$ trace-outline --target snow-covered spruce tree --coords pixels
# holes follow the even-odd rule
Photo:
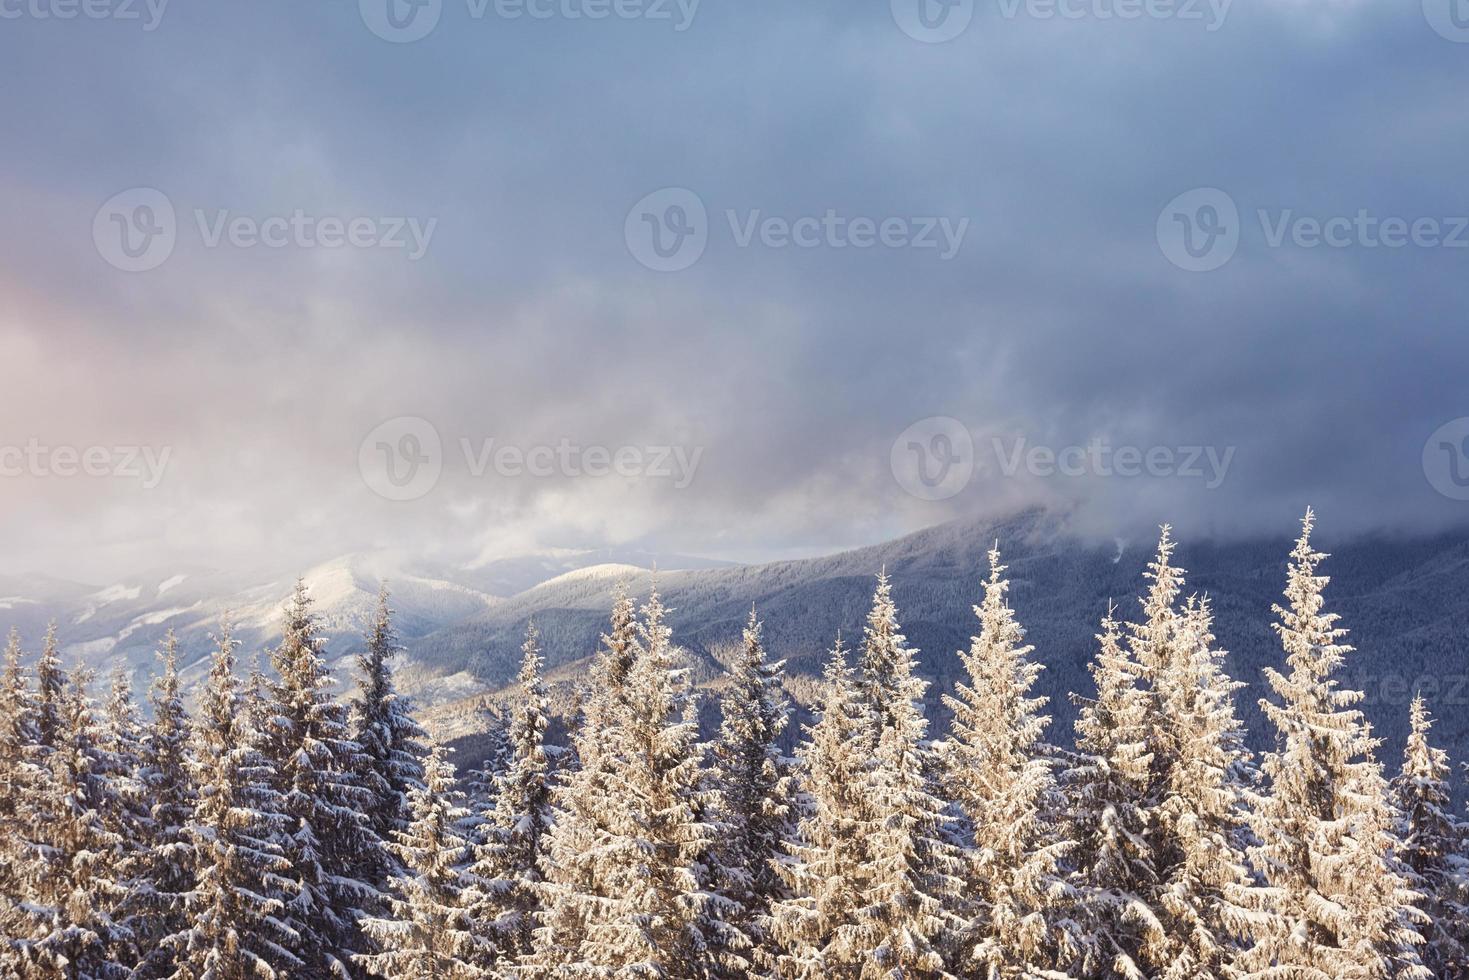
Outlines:
[[[4,674],[0,678],[0,820],[7,831],[0,835],[0,936],[8,941],[0,943],[0,974],[25,976],[22,943],[32,938],[39,925],[29,907],[34,899],[27,883],[35,878],[34,865],[42,858],[37,820],[44,816],[41,795],[46,783],[37,719],[37,699],[24,669],[19,634],[12,628],[6,645]]]
[[[545,741],[548,719],[547,693],[541,677],[542,662],[538,631],[533,622],[527,626],[518,689],[509,730],[512,754],[508,769],[500,779],[494,805],[482,823],[483,842],[475,850],[475,860],[469,872],[470,885],[465,900],[477,933],[476,961],[485,967],[514,963],[532,952],[534,934],[544,897],[546,851],[552,820],[549,762]]]
[[[243,720],[246,730],[253,733],[262,752],[266,751],[270,735],[271,723],[271,708],[269,700],[269,684],[260,653],[256,652],[250,656],[250,667],[241,691],[241,705],[244,716]]]
[[[45,970],[30,953],[38,948],[29,941],[51,934],[62,912],[54,901],[61,859],[51,843],[56,833],[66,790],[57,782],[54,770],[57,755],[67,737],[67,675],[62,665],[56,624],[53,620],[47,628],[41,653],[35,665],[35,690],[27,694],[29,724],[26,733],[31,742],[25,751],[36,779],[29,792],[18,797],[18,828],[24,832],[24,840],[17,841],[22,858],[14,870],[20,877],[17,883],[19,923],[11,935],[17,955],[30,962],[35,969]],[[45,890],[38,888],[37,882],[47,883]],[[88,712],[89,726],[95,720]]]
[[[714,747],[714,775],[719,794],[718,821],[723,825],[714,861],[719,888],[740,907],[735,917],[751,934],[758,959],[767,959],[760,927],[772,903],[788,895],[776,868],[784,842],[793,838],[795,823],[795,785],[790,762],[783,754],[778,743],[789,722],[789,709],[782,687],[784,661],[770,662],[763,645],[761,625],[753,608],[742,635],[743,643],[722,701],[721,729]]]
[[[553,827],[547,842],[550,871],[543,893],[543,908],[535,941],[537,966],[553,970],[562,964],[578,962],[587,936],[588,910],[609,898],[608,881],[595,843],[607,834],[615,796],[620,790],[615,780],[628,712],[628,678],[637,655],[637,626],[634,605],[623,582],[618,584],[608,632],[603,635],[589,672],[589,683],[583,698],[580,724],[571,733],[571,756],[577,761],[552,783]]]
[[[10,814],[3,840],[5,866],[0,872],[5,885],[0,906],[0,923],[6,943],[0,949],[0,967],[25,980],[62,976],[61,941],[71,926],[67,923],[68,879],[73,857],[57,844],[71,844],[77,820],[75,805],[85,805],[90,795],[75,791],[66,776],[81,766],[92,789],[105,773],[96,718],[86,703],[85,731],[79,743],[71,738],[68,680],[61,663],[55,622],[49,625],[35,672],[35,689],[28,685],[18,636],[12,629],[6,652],[6,682],[8,701],[5,738],[14,766],[8,768]],[[100,832],[106,830],[101,810],[97,810],[95,823]]]
[[[1148,693],[1140,685],[1141,669],[1122,642],[1122,628],[1110,606],[1097,638],[1099,649],[1090,669],[1097,689],[1095,699],[1073,698],[1080,707],[1076,724],[1078,759],[1065,774],[1069,833],[1076,843],[1068,859],[1082,880],[1081,914],[1092,940],[1081,975],[1106,980],[1140,980],[1146,976],[1144,952],[1166,944],[1165,928],[1147,899],[1158,885],[1155,856],[1148,831],[1149,818],[1145,805],[1152,780],[1152,758],[1147,746]]]
[[[1155,691],[1170,739],[1162,748],[1172,760],[1160,804],[1153,813],[1156,828],[1170,858],[1157,902],[1164,916],[1170,958],[1158,975],[1169,980],[1203,980],[1228,975],[1251,914],[1239,904],[1251,880],[1245,852],[1249,843],[1246,806],[1252,775],[1243,731],[1234,709],[1234,693],[1244,685],[1228,678],[1223,669],[1224,652],[1215,648],[1210,607],[1205,600],[1190,599],[1178,619],[1174,655],[1167,670],[1155,678]]]
[[[1418,926],[1425,940],[1420,952],[1423,965],[1436,977],[1469,976],[1469,826],[1454,814],[1448,755],[1429,741],[1433,721],[1421,694],[1412,703],[1410,711],[1411,732],[1408,739],[1402,771],[1392,784],[1394,800],[1400,815],[1398,854],[1407,871],[1410,884],[1426,898],[1423,908],[1429,919]]]
[[[358,776],[364,769],[361,747],[351,735],[346,708],[331,697],[331,680],[320,650],[322,641],[304,582],[298,582],[292,601],[285,610],[284,637],[272,656],[277,679],[268,684],[267,752],[288,819],[283,842],[295,886],[286,899],[285,920],[300,937],[296,952],[304,964],[303,974],[314,978],[355,977],[363,971],[353,966],[357,954],[369,952],[357,920],[381,907],[385,897],[372,883],[356,877],[363,868],[380,866],[376,850],[384,847],[366,816],[375,801]]]
[[[406,829],[410,818],[408,794],[423,785],[426,733],[412,716],[409,702],[394,690],[392,659],[399,653],[386,585],[380,590],[376,615],[366,638],[366,651],[359,660],[358,693],[352,705],[353,731],[361,748],[359,780],[372,796],[367,815],[375,835],[384,842],[393,841],[395,833]],[[393,848],[368,848],[369,864],[358,871],[360,876],[381,890],[399,870]]]
[[[443,749],[434,744],[425,765],[423,785],[409,792],[411,820],[406,829],[395,831],[394,847],[401,871],[392,881],[391,917],[364,919],[363,927],[381,952],[361,957],[361,961],[374,975],[400,980],[477,980],[485,975],[473,962],[474,935],[463,899],[466,876],[462,869],[470,844],[457,830],[468,812],[455,785],[453,767],[446,761]]]
[[[106,701],[98,716],[98,758],[109,789],[111,804],[103,814],[107,828],[121,841],[112,863],[123,898],[113,913],[119,923],[133,934],[140,957],[150,951],[159,934],[148,929],[156,920],[154,868],[150,859],[154,830],[149,792],[143,781],[143,747],[145,726],[127,672],[119,667],[113,671]],[[154,976],[140,963],[136,966],[141,978]]]
[[[579,896],[578,911],[586,922],[586,937],[577,949],[541,950],[561,959],[551,970],[555,976],[625,976],[682,978],[739,976],[746,966],[738,951],[747,944],[728,917],[735,907],[707,888],[707,862],[716,832],[707,818],[709,808],[691,683],[681,653],[672,646],[663,604],[655,591],[644,606],[627,683],[626,715],[613,743],[599,747],[616,791],[605,798],[608,811],[604,825],[597,828],[591,851],[596,892]]]
[[[1124,910],[1131,925],[1131,941],[1103,957],[1125,977],[1132,968],[1172,980],[1215,977],[1229,968],[1246,913],[1236,903],[1247,881],[1244,802],[1250,777],[1242,730],[1236,719],[1232,695],[1239,686],[1223,673],[1223,653],[1214,647],[1207,604],[1193,599],[1179,606],[1185,571],[1171,562],[1175,545],[1165,524],[1155,556],[1145,574],[1150,586],[1142,600],[1143,621],[1126,625],[1128,658],[1110,682],[1127,681],[1138,690],[1128,695],[1137,730],[1130,734],[1132,761],[1146,759],[1146,777],[1130,781],[1139,794],[1131,802],[1130,817],[1143,816],[1143,846],[1136,847],[1134,858],[1146,858],[1151,866],[1134,881],[1125,905],[1119,905],[1110,888],[1093,889],[1089,898],[1101,902],[1104,918]]]
[[[864,640],[864,685],[876,726],[876,743],[866,788],[875,826],[868,844],[865,889],[848,945],[861,965],[861,977],[901,977],[925,980],[951,976],[946,956],[963,924],[955,912],[964,866],[952,841],[952,826],[945,802],[936,795],[934,753],[927,741],[923,702],[928,683],[916,675],[914,653],[901,632],[885,574],[879,580]]]
[[[52,977],[67,980],[121,980],[130,976],[134,952],[131,933],[116,917],[128,893],[120,875],[125,841],[113,828],[113,819],[122,806],[111,778],[102,725],[88,693],[93,675],[80,669],[72,675],[56,699],[55,749],[48,756],[47,774],[38,815],[44,822],[38,827],[43,859],[28,867],[24,883],[36,929],[17,944],[25,965],[20,970],[21,977]]]
[[[875,828],[866,794],[873,747],[873,723],[838,635],[824,670],[825,687],[817,721],[806,728],[807,738],[798,753],[798,828],[777,868],[791,896],[774,903],[764,928],[773,945],[774,975],[787,980],[822,980],[829,977],[857,977],[862,967],[862,951],[853,943],[857,910],[863,906],[869,866],[867,846]]]
[[[891,592],[891,583],[884,569],[879,575],[875,594],[864,629],[863,642],[859,660],[858,686],[872,711],[875,741],[878,731],[894,723],[895,708],[892,703],[901,697],[897,692],[897,677],[901,663],[912,656],[904,647],[905,638],[902,634]]]
[[[198,794],[187,829],[196,887],[186,896],[186,924],[161,944],[176,966],[171,980],[283,980],[298,975],[302,963],[293,952],[299,937],[285,922],[282,897],[290,895],[295,884],[284,875],[290,868],[281,841],[287,822],[264,755],[259,750],[260,734],[251,728],[248,709],[234,673],[236,644],[227,625],[221,631],[195,725],[193,751],[184,756]]]
[[[18,857],[8,868],[12,895],[4,910],[9,955],[20,978],[57,976],[53,950],[40,944],[63,926],[65,856],[54,847],[64,809],[71,798],[56,776],[57,756],[67,738],[67,676],[61,662],[57,628],[54,621],[49,624],[35,668],[35,688],[20,695],[17,735],[24,740],[19,748],[24,762],[19,775],[30,782],[16,798],[15,835],[5,835]],[[19,669],[20,647],[13,631],[10,649],[14,656],[15,678],[24,677]]]
[[[1073,915],[1076,893],[1060,863],[1071,845],[1059,832],[1060,796],[1052,768],[1054,752],[1042,741],[1050,719],[1040,713],[1047,699],[1030,694],[1042,667],[1029,659],[1034,647],[1024,644],[1024,630],[1007,602],[1008,584],[997,546],[988,553],[990,569],[982,604],[973,607],[981,626],[968,651],[959,653],[969,678],[943,699],[953,713],[953,726],[943,754],[947,794],[962,810],[970,839],[965,854],[963,914],[968,923],[962,934],[956,973],[976,973],[992,980],[1037,976],[1049,971],[1067,973],[1081,960],[1087,940]]]
[[[583,726],[594,731],[614,729],[623,723],[627,709],[629,677],[639,651],[636,609],[625,582],[619,582],[616,588],[608,632],[602,635],[601,644],[590,668],[588,689],[585,693],[582,716]],[[594,735],[577,745],[582,770],[592,772],[597,771],[596,753],[603,740]]]
[[[101,745],[116,792],[122,804],[122,810],[115,815],[120,824],[115,829],[126,838],[130,849],[129,858],[140,878],[151,880],[146,854],[153,832],[150,795],[143,781],[146,726],[135,698],[131,678],[119,667],[112,674],[107,699],[100,716]]]
[[[66,695],[67,677],[61,662],[57,628],[54,621],[49,624],[44,640],[42,652],[36,664],[36,711],[37,743],[43,754],[49,753],[58,746],[64,726],[64,703]]]
[[[1252,924],[1252,945],[1240,959],[1241,975],[1252,978],[1290,977],[1305,980],[1363,980],[1382,977],[1427,978],[1415,948],[1422,940],[1414,928],[1423,915],[1416,907],[1421,899],[1395,864],[1394,817],[1370,728],[1356,705],[1364,695],[1340,687],[1336,675],[1351,648],[1340,642],[1346,631],[1337,625],[1338,615],[1323,612],[1323,589],[1329,579],[1316,573],[1324,556],[1309,543],[1315,516],[1308,510],[1289,562],[1285,607],[1275,606],[1280,621],[1274,625],[1285,651],[1288,672],[1265,671],[1277,700],[1262,699],[1262,709],[1277,730],[1277,750],[1267,755],[1263,767],[1269,788],[1257,804],[1253,825],[1261,841],[1251,854],[1266,882],[1251,894],[1257,913]]]
[[[11,628],[3,656],[4,667],[0,679],[0,825],[17,830],[15,822],[21,798],[33,783],[33,756],[38,739],[35,701],[22,660],[23,655],[19,633]],[[9,894],[5,884],[9,866],[18,855],[9,849],[15,839],[8,834],[0,838],[0,895]]]
[[[36,726],[36,704],[24,666],[20,636],[13,627],[9,634],[3,656],[4,665],[0,680],[0,822],[12,828],[20,799],[32,782],[29,778],[34,750],[39,738]],[[0,857],[11,858],[10,853],[0,850]],[[0,838],[0,849],[3,849],[8,838]],[[0,883],[6,870],[0,865]]]
[[[1184,585],[1185,570],[1173,564],[1172,556],[1176,545],[1166,524],[1161,529],[1156,553],[1143,575],[1149,586],[1140,601],[1142,616],[1140,622],[1129,622],[1124,625],[1125,639],[1142,693],[1141,735],[1149,761],[1147,782],[1140,801],[1150,818],[1149,836],[1153,839],[1154,874],[1159,888],[1166,887],[1167,870],[1182,858],[1179,846],[1158,823],[1156,810],[1170,790],[1173,769],[1178,760],[1179,739],[1174,720],[1168,714],[1166,694],[1173,686],[1191,641],[1183,636],[1183,619],[1176,605]],[[1166,948],[1154,948],[1151,967],[1159,970],[1170,961],[1173,952]],[[1156,909],[1156,894],[1146,896]]]
[[[464,795],[469,815],[464,821],[462,830],[473,847],[484,841],[487,831],[489,816],[494,811],[499,790],[498,785],[501,776],[509,770],[510,760],[508,722],[487,696],[476,712],[477,729],[483,737],[484,762],[479,766],[457,773],[457,784]]]
[[[159,941],[186,929],[188,921],[186,902],[195,887],[198,862],[191,830],[197,798],[193,772],[191,725],[184,706],[178,669],[178,641],[171,629],[160,652],[162,671],[155,679],[150,692],[152,719],[142,737],[139,779],[148,808],[148,846],[142,860],[148,882],[142,912],[133,923],[144,953],[137,980],[171,975],[172,953]]]

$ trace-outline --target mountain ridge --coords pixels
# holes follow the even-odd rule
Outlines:
[[[1012,582],[1011,601],[1045,669],[1037,686],[1056,718],[1052,738],[1068,741],[1073,712],[1070,694],[1088,694],[1095,632],[1110,600],[1124,618],[1135,615],[1153,542],[1088,538],[1074,532],[1064,514],[1030,510],[998,521],[969,519],[936,525],[884,542],[816,557],[740,566],[689,558],[693,568],[672,568],[664,555],[656,575],[678,643],[688,650],[698,683],[717,686],[725,653],[755,606],[772,654],[786,659],[797,701],[810,692],[838,629],[857,646],[878,571],[888,570],[902,623],[928,680],[936,723],[944,722],[938,698],[959,678],[959,657],[977,626],[971,607],[980,599],[986,552],[997,539]],[[641,599],[653,585],[655,555],[598,551],[513,557],[505,566],[468,572],[370,552],[321,562],[306,574],[322,616],[328,659],[344,683],[384,577],[390,582],[404,654],[399,668],[402,687],[447,731],[477,723],[476,705],[514,679],[525,623],[536,619],[551,677],[566,688],[578,680],[596,646],[620,581]],[[1469,532],[1410,537],[1372,535],[1333,540],[1328,523],[1318,537],[1327,552],[1327,608],[1340,613],[1359,652],[1348,657],[1343,681],[1368,693],[1366,711],[1395,754],[1413,691],[1423,687],[1440,719],[1437,734],[1458,760],[1469,757],[1469,661]],[[275,646],[280,608],[295,581],[192,570],[161,570],[101,589],[57,580],[0,576],[0,621],[15,621],[33,652],[47,619],[57,618],[65,652],[102,672],[121,667],[142,683],[154,668],[153,652],[169,627],[180,634],[188,684],[202,680],[211,635],[228,609],[248,654]],[[1261,670],[1283,660],[1271,624],[1294,528],[1273,537],[1226,541],[1180,538],[1176,559],[1189,573],[1185,592],[1209,594],[1232,676],[1247,683],[1239,704],[1258,748],[1269,742],[1256,702],[1264,695]],[[491,595],[475,585],[518,576],[532,584],[513,595]]]
[[[827,556],[726,569],[660,574],[657,579],[677,641],[690,652],[697,679],[706,685],[718,681],[720,650],[736,640],[753,603],[765,625],[767,647],[803,685],[814,680],[839,627],[849,648],[858,644],[877,572],[887,568],[902,625],[919,656],[936,722],[944,723],[938,695],[951,689],[961,672],[958,654],[978,627],[971,608],[981,598],[985,553],[997,538],[1011,581],[1011,603],[1045,667],[1037,688],[1056,718],[1052,738],[1069,742],[1074,711],[1070,695],[1091,693],[1090,662],[1101,617],[1114,600],[1121,618],[1135,618],[1154,544],[1088,541],[1072,534],[1063,517],[1030,512],[1001,522],[963,521],[928,528],[885,543]],[[1337,552],[1325,562],[1327,609],[1340,613],[1358,652],[1348,656],[1342,682],[1368,694],[1364,709],[1386,741],[1389,758],[1397,754],[1413,692],[1423,688],[1440,719],[1437,735],[1458,760],[1469,756],[1469,660],[1469,534],[1458,532],[1411,538],[1372,536],[1333,541],[1329,532],[1316,535],[1326,550]],[[518,661],[520,637],[529,618],[536,619],[552,674],[570,681],[580,675],[604,628],[616,582],[600,578],[538,588],[421,638],[413,657],[484,678],[491,687],[510,682]],[[1215,611],[1215,630],[1233,676],[1249,685],[1238,697],[1256,749],[1268,747],[1270,736],[1257,704],[1267,693],[1261,671],[1284,662],[1271,622],[1273,604],[1281,598],[1293,528],[1275,538],[1228,542],[1179,540],[1176,562],[1188,571],[1185,594],[1207,594]],[[632,593],[645,597],[654,579],[646,572],[625,581]],[[453,706],[442,705],[430,714],[453,716]]]

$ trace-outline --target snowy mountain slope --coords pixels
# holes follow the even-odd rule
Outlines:
[[[121,667],[142,684],[155,668],[155,653],[169,628],[180,636],[186,684],[201,679],[213,635],[227,617],[233,624],[246,652],[251,653],[271,647],[279,631],[283,604],[294,586],[293,576],[248,578],[195,569],[147,574],[58,602],[48,602],[22,627],[29,650],[38,645],[45,618],[55,618],[65,654],[105,673]],[[448,622],[485,610],[497,599],[454,581],[419,572],[379,554],[343,556],[302,573],[323,622],[329,659],[338,660],[358,646],[375,605],[378,589],[385,579],[391,584],[400,631],[406,637],[418,637]]]
[[[935,527],[885,544],[815,559],[734,568],[660,573],[658,579],[678,642],[694,653],[700,679],[707,683],[717,670],[711,652],[736,638],[753,602],[766,623],[766,643],[797,678],[813,678],[839,627],[851,646],[858,643],[877,571],[887,567],[904,628],[938,694],[952,684],[960,668],[957,654],[973,633],[985,550],[998,538],[1012,577],[1012,603],[1046,667],[1038,687],[1060,719],[1056,738],[1070,738],[1071,692],[1089,694],[1093,637],[1111,599],[1123,615],[1134,615],[1153,541],[1087,543],[1068,533],[1063,518],[1030,514],[1003,523],[963,522]],[[1441,720],[1436,730],[1460,760],[1469,756],[1469,548],[1464,534],[1414,539],[1332,540],[1327,528],[1317,539],[1332,555],[1324,569],[1333,578],[1326,595],[1360,650],[1348,660],[1347,679],[1369,693],[1366,710],[1396,756],[1413,690],[1424,689]],[[463,672],[498,686],[512,679],[525,620],[535,617],[553,676],[577,677],[604,627],[619,572],[556,579],[409,644],[416,662],[445,673]],[[1222,543],[1181,541],[1176,560],[1189,571],[1188,589],[1209,594],[1216,610],[1218,642],[1231,652],[1230,671],[1252,686],[1240,694],[1242,713],[1259,739],[1266,734],[1256,703],[1264,693],[1261,669],[1282,659],[1269,622],[1282,589],[1292,527],[1277,539]],[[645,572],[625,576],[631,590],[645,596],[653,576]],[[464,706],[443,705],[440,714],[464,716]]]
[[[718,648],[736,639],[753,603],[766,623],[766,640],[774,655],[788,658],[794,686],[808,689],[838,628],[856,645],[878,570],[887,567],[905,629],[938,693],[954,681],[958,666],[957,650],[968,645],[986,549],[998,538],[1012,571],[1012,602],[1047,668],[1038,684],[1060,719],[1056,737],[1069,738],[1070,692],[1088,693],[1093,635],[1110,599],[1127,615],[1134,611],[1152,541],[1088,542],[1070,534],[1063,517],[1033,513],[1000,522],[958,522],[931,528],[890,542],[818,558],[742,567],[660,555],[658,583],[670,608],[676,641],[691,651],[700,683],[718,681]],[[379,553],[343,556],[306,571],[339,673],[359,645],[381,581],[389,581],[407,656],[400,668],[403,687],[427,709],[461,727],[474,721],[480,696],[509,682],[515,673],[525,623],[536,618],[553,680],[576,681],[603,628],[618,581],[646,596],[655,556],[635,553],[552,552],[491,562],[471,570],[431,566]],[[1441,718],[1437,730],[1460,760],[1469,756],[1469,534],[1403,539],[1331,540],[1329,525],[1317,537],[1329,552],[1327,597],[1361,650],[1348,661],[1348,679],[1369,693],[1367,710],[1395,753],[1412,693],[1422,688]],[[114,583],[88,586],[37,577],[0,576],[0,625],[16,624],[33,651],[49,618],[56,618],[67,653],[103,671],[120,665],[144,682],[154,667],[154,651],[168,627],[180,632],[188,681],[201,680],[210,634],[229,610],[247,656],[274,646],[282,605],[295,577],[227,575],[205,569],[166,569]],[[1255,704],[1263,692],[1260,670],[1280,660],[1269,613],[1283,586],[1290,527],[1276,539],[1219,543],[1182,538],[1176,560],[1189,570],[1189,589],[1208,592],[1216,608],[1219,643],[1231,652],[1231,672],[1252,686],[1241,695],[1242,712],[1259,738],[1264,733]],[[530,584],[506,597],[483,588],[493,581]]]
[[[142,572],[100,587],[35,576],[0,576],[0,630],[17,627],[29,652],[37,651],[48,622],[55,620],[65,655],[104,674],[120,667],[142,685],[157,666],[155,654],[169,628],[179,635],[186,684],[202,680],[212,637],[226,617],[232,622],[247,658],[272,647],[278,638],[284,604],[296,582],[293,573],[225,573],[205,568],[169,568]],[[660,562],[677,567],[710,567],[721,563],[685,556],[655,556],[634,551],[619,552],[563,550],[502,558],[468,568],[431,563],[392,553],[370,552],[339,556],[300,573],[312,595],[327,638],[327,656],[339,669],[360,646],[384,581],[390,586],[398,633],[407,642],[494,607],[505,593],[491,588],[528,588],[615,557],[631,569]],[[409,658],[401,665],[405,687],[427,701],[451,700],[486,689],[483,681],[466,674],[423,669]]]
[[[589,567],[612,564],[629,565],[645,569],[657,567],[680,570],[729,567],[732,563],[690,555],[657,553],[636,549],[603,549],[589,550],[555,549],[528,554],[502,557],[454,572],[455,580],[495,596],[513,596],[566,573]]]

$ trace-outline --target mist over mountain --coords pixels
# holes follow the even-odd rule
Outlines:
[[[857,645],[879,569],[890,574],[904,632],[920,651],[921,668],[934,682],[930,706],[963,672],[956,652],[970,644],[986,551],[998,539],[1011,579],[1011,602],[1045,668],[1038,685],[1059,720],[1053,737],[1069,742],[1074,708],[1069,695],[1092,693],[1088,668],[1101,618],[1114,601],[1121,617],[1135,616],[1156,540],[1137,539],[1097,545],[1069,532],[1064,517],[1030,512],[1008,521],[952,522],[876,546],[821,558],[724,569],[661,573],[657,577],[678,641],[692,653],[702,680],[718,676],[718,648],[736,639],[753,603],[764,623],[767,645],[795,678],[819,676],[822,659],[840,628],[849,647]],[[1366,712],[1396,755],[1413,693],[1422,690],[1441,717],[1437,733],[1458,760],[1469,758],[1469,659],[1469,535],[1458,533],[1419,537],[1332,538],[1328,522],[1318,539],[1332,556],[1325,564],[1328,609],[1338,612],[1357,651],[1347,659],[1345,682],[1367,692]],[[410,643],[413,661],[503,684],[510,679],[524,623],[533,616],[543,635],[550,666],[573,678],[597,642],[618,580],[644,596],[654,580],[650,573],[591,569],[553,580]],[[1239,693],[1241,712],[1258,744],[1270,730],[1258,713],[1257,700],[1266,694],[1261,669],[1283,662],[1270,611],[1284,589],[1286,560],[1296,528],[1286,526],[1276,538],[1222,542],[1181,539],[1175,561],[1188,570],[1186,593],[1206,594],[1214,606],[1219,644],[1230,652],[1230,673],[1250,686]]]
[[[36,650],[49,623],[55,621],[64,654],[105,674],[121,669],[143,684],[156,668],[155,653],[170,628],[179,637],[185,683],[202,683],[213,636],[228,619],[247,654],[268,650],[278,641],[283,609],[298,576],[308,585],[326,642],[325,651],[342,684],[371,620],[381,586],[391,588],[397,634],[410,646],[446,625],[472,618],[513,594],[569,570],[616,561],[668,567],[711,567],[720,563],[692,557],[650,554],[633,550],[560,550],[512,556],[467,568],[431,563],[388,551],[341,555],[299,572],[230,572],[198,567],[176,567],[141,572],[104,586],[33,575],[0,576],[0,624],[20,630],[28,650]],[[406,687],[426,704],[487,689],[487,684],[466,675],[452,676],[408,657],[401,665]]]
[[[838,629],[850,648],[859,643],[877,572],[887,569],[906,635],[920,650],[921,668],[932,681],[931,706],[942,724],[937,695],[951,688],[961,669],[956,651],[969,645],[986,549],[998,540],[1012,580],[1011,601],[1045,669],[1038,685],[1058,719],[1053,737],[1069,741],[1074,707],[1070,695],[1091,693],[1088,669],[1099,621],[1113,601],[1123,617],[1134,615],[1155,540],[1133,539],[1099,543],[1073,532],[1064,516],[1036,510],[1002,521],[968,520],[948,523],[881,544],[817,558],[738,567],[691,557],[615,551],[559,551],[517,556],[471,569],[433,567],[384,552],[339,557],[304,572],[327,636],[327,656],[344,684],[381,584],[388,581],[405,654],[398,666],[402,684],[434,726],[453,738],[484,726],[480,702],[512,679],[526,622],[536,619],[552,680],[568,693],[598,642],[619,582],[642,598],[656,582],[670,608],[675,640],[689,652],[700,684],[718,685],[723,648],[735,640],[753,605],[764,622],[767,646],[788,663],[792,696],[805,703]],[[1469,534],[1333,539],[1328,517],[1318,538],[1329,552],[1327,607],[1339,613],[1357,651],[1346,662],[1346,682],[1367,692],[1366,712],[1396,755],[1411,697],[1421,689],[1440,716],[1438,735],[1457,759],[1469,758],[1469,671]],[[142,683],[154,668],[154,651],[170,627],[180,635],[187,683],[200,681],[211,635],[228,615],[248,653],[271,648],[295,576],[257,577],[201,569],[157,571],[104,587],[31,577],[0,578],[0,620],[17,627],[34,650],[48,621],[55,618],[65,652],[103,672],[121,667]],[[1218,643],[1230,652],[1230,673],[1251,686],[1240,695],[1241,712],[1258,742],[1268,734],[1255,702],[1264,692],[1261,670],[1283,659],[1271,626],[1293,527],[1273,538],[1227,541],[1181,539],[1175,561],[1188,570],[1187,592],[1208,595],[1215,609]]]

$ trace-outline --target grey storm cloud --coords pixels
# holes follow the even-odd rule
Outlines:
[[[1466,261],[1453,218],[1469,214],[1463,98],[1469,52],[1436,2],[1027,0],[912,4],[435,0],[436,27],[417,41],[391,36],[415,8],[354,1],[95,5],[99,15],[62,19],[63,0],[0,0],[0,55],[12,84],[0,106],[0,324],[2,445],[170,449],[158,486],[116,475],[59,475],[53,460],[0,478],[6,567],[83,571],[179,557],[299,561],[383,543],[478,554],[517,547],[627,543],[748,558],[855,544],[972,511],[1055,501],[1081,510],[1098,533],[1168,520],[1221,533],[1284,530],[1309,500],[1339,529],[1429,529],[1463,521],[1465,504],[1435,490],[1423,464],[1430,432],[1469,413]],[[1003,462],[1018,442],[1055,453],[1078,447],[1232,451],[1217,487],[1164,470],[1134,476]],[[429,420],[441,444],[433,488],[412,500],[387,500],[362,472],[367,435],[400,416]],[[972,476],[942,500],[905,490],[893,441],[915,422],[952,417],[973,445]],[[162,193],[173,218],[167,258],[127,260],[98,242],[140,216],[136,188]],[[642,468],[599,473],[596,452],[676,446],[702,452],[687,487]],[[565,445],[576,460],[540,474],[474,468],[487,439],[519,451]],[[702,252],[677,271],[658,271],[638,233],[642,222],[671,242],[693,220]],[[1169,206],[1208,187],[1222,192],[1235,214]],[[391,425],[384,452],[425,450]],[[924,442],[939,466],[953,445]],[[1393,218],[1413,240],[1391,246]]]

